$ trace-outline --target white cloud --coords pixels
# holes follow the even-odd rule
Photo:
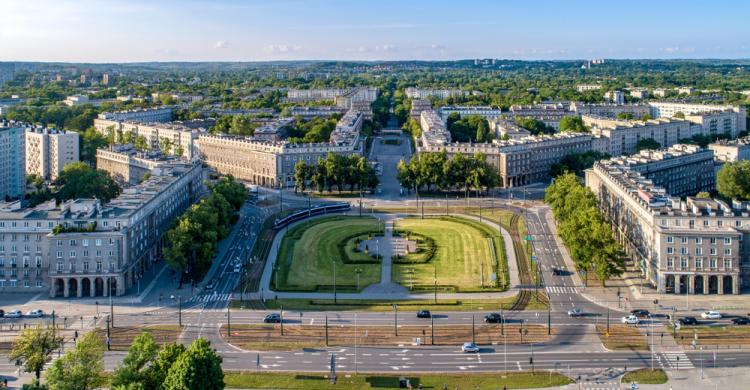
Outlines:
[[[214,46],[214,48],[219,49],[223,49],[228,48],[228,42],[224,40],[219,40],[221,41],[216,42]]]
[[[297,52],[303,49],[298,45],[275,44],[272,44],[265,47],[264,50],[268,52],[277,53],[286,53]]]

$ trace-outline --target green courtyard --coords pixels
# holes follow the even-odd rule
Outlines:
[[[436,279],[439,291],[458,292],[500,291],[507,289],[507,264],[502,237],[499,232],[482,223],[465,218],[449,217],[425,218],[411,217],[397,220],[394,232],[417,242],[417,253],[393,259],[392,277],[394,282],[398,283],[415,291],[433,291]],[[492,274],[497,276],[493,282]]]
[[[375,256],[375,250],[361,251],[354,250],[358,240],[366,240],[371,235],[381,234],[382,225],[376,218],[367,217],[331,216],[311,220],[289,229],[280,246],[275,270],[271,282],[277,291],[332,291],[334,282],[333,277],[334,266],[336,270],[336,291],[357,291],[357,273],[359,273],[360,290],[371,284],[380,282],[381,262]]]

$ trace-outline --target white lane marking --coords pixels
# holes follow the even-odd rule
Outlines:
[[[522,371],[522,368],[519,361],[515,362],[517,363],[518,371]]]

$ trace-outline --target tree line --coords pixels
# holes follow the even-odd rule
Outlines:
[[[463,117],[458,113],[453,112],[449,115],[446,122],[447,128],[451,135],[452,141],[463,142],[489,142],[494,138],[494,134],[490,129],[488,122],[484,117],[477,115],[468,115]]]
[[[330,193],[334,186],[339,192],[347,186],[351,192],[356,188],[363,190],[371,190],[377,187],[379,180],[374,170],[365,157],[353,154],[347,156],[334,154],[329,152],[325,159],[320,158],[316,164],[309,164],[303,160],[299,160],[295,165],[295,191],[305,191],[308,187],[319,192],[326,190]]]
[[[613,239],[611,227],[604,219],[597,205],[595,196],[591,190],[583,186],[574,173],[566,173],[556,178],[553,184],[548,187],[545,196],[545,202],[550,204],[559,228],[559,234],[568,249],[577,269],[588,276],[593,270],[604,287],[605,282],[612,277],[621,275],[624,271],[624,252],[620,244]]]
[[[167,239],[168,245],[165,251],[166,262],[172,270],[180,275],[180,288],[183,282],[189,282],[194,283],[200,281],[211,266],[214,251],[219,241],[228,236],[231,227],[236,221],[238,211],[242,206],[247,196],[247,190],[243,184],[236,182],[231,175],[220,179],[210,186],[211,194],[189,208],[176,220],[174,225],[167,233]]]
[[[418,158],[413,158],[408,162],[401,160],[397,166],[397,178],[402,187],[408,190],[415,189],[423,189],[428,191],[437,190],[446,190],[462,188],[467,192],[471,189],[478,191],[490,189],[498,186],[500,179],[497,168],[488,163],[485,156],[481,152],[469,157],[462,154],[455,154],[449,158],[446,151],[420,153]]]
[[[221,366],[222,359],[211,347],[210,342],[202,338],[195,339],[189,347],[174,343],[168,343],[159,348],[151,334],[145,332],[135,338],[123,360],[116,368],[111,378],[110,388],[118,390],[197,389],[221,389],[225,387],[224,376]],[[41,373],[45,365],[51,361],[53,353],[62,347],[64,340],[54,329],[45,329],[38,326],[23,330],[15,341],[9,356],[10,360],[17,360],[23,367],[24,371],[36,374],[32,383],[24,385],[23,389],[34,390],[61,389],[80,389],[85,390],[98,388],[108,385],[108,380],[104,370],[104,356],[105,346],[98,331],[93,331],[85,334],[76,342],[75,346],[51,364],[45,375],[46,384],[41,382]]]

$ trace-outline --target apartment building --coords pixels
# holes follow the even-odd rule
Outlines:
[[[129,186],[136,185],[142,181],[146,174],[151,174],[156,169],[164,167],[174,163],[179,162],[179,157],[173,156],[167,156],[158,151],[144,152],[137,150],[130,145],[116,145],[106,149],[97,149],[96,156],[96,165],[97,169],[107,171],[113,179],[123,186]]]
[[[651,111],[649,106],[644,104],[625,104],[593,103],[572,102],[570,105],[569,110],[580,116],[585,115],[597,116],[615,118],[620,114],[629,114],[636,118],[640,118],[647,114]]]
[[[290,102],[300,102],[326,100],[334,100],[348,91],[348,89],[289,89],[287,92],[287,96],[286,100]]]
[[[737,133],[743,132],[747,130],[747,113],[745,108],[740,106],[703,104],[672,102],[661,102],[653,101],[648,103],[652,117],[672,117],[678,112],[684,114],[686,117],[691,114],[699,114],[716,112],[731,111],[735,113],[735,118],[733,122],[736,122]]]
[[[604,94],[604,99],[612,103],[620,105],[624,104],[625,102],[624,98],[625,96],[624,92],[617,90],[613,91],[609,91]]]
[[[632,98],[639,99],[644,100],[642,99],[647,99],[649,96],[648,90],[644,88],[634,88],[629,91],[629,93]]]
[[[277,119],[256,128],[252,137],[253,140],[258,141],[274,142],[281,141],[286,135],[286,129],[294,120],[291,118],[280,118],[282,119]]]
[[[7,199],[13,199],[24,196],[26,184],[25,167],[25,132],[26,124],[0,121],[0,200]]]
[[[178,215],[203,195],[205,175],[201,163],[178,163],[155,173],[151,178],[136,186],[125,189],[121,195],[106,204],[97,199],[75,199],[56,205],[54,200],[31,208],[10,207],[0,208],[0,292],[11,292],[49,291],[50,297],[92,297],[124,294],[126,289],[131,288],[149,267],[163,257],[164,234]]]
[[[191,160],[198,157],[196,141],[201,133],[207,132],[208,128],[193,128],[177,123],[125,121],[98,118],[94,120],[94,126],[98,132],[106,136],[113,132],[116,139],[121,140],[124,133],[129,133],[134,137],[142,136],[146,138],[146,141],[149,148],[156,150],[160,149],[162,140],[168,140],[171,145],[171,152],[180,155],[186,159]]]
[[[481,116],[487,119],[495,118],[503,114],[501,108],[494,108],[490,106],[443,106],[438,109],[438,112],[443,121],[447,121],[448,117],[453,113],[457,113],[459,116],[463,117],[472,115]]]
[[[78,133],[70,131],[33,127],[28,127],[25,133],[25,173],[38,175],[45,180],[56,180],[66,164],[79,161],[79,137]]]
[[[510,107],[510,111],[502,115],[510,118],[521,117],[525,117],[537,119],[556,130],[559,130],[559,123],[564,117],[577,115],[576,113],[571,111],[565,102],[559,102],[555,103],[544,103],[529,105],[514,105]]]
[[[115,112],[105,112],[98,115],[99,119],[114,121],[126,121],[149,122],[158,122],[158,123],[171,121],[173,113],[171,107],[159,107],[155,108],[144,108]]]
[[[656,140],[661,146],[666,147],[676,144],[685,139],[697,134],[702,134],[703,129],[689,121],[669,118],[661,118],[645,121],[624,120],[587,115],[583,115],[582,120],[586,126],[592,127],[591,135],[606,138],[609,142],[600,146],[608,148],[598,151],[615,156],[635,153],[638,140],[650,138]]]
[[[410,118],[418,122],[420,121],[420,116],[423,111],[432,109],[432,105],[430,101],[426,99],[415,99],[411,101]]]
[[[668,93],[668,90],[664,88],[654,88],[653,91],[653,95],[657,97],[666,97]]]
[[[611,161],[598,161],[592,169],[586,171],[586,186],[594,192],[603,213],[612,225],[615,238],[624,246],[628,255],[632,257],[644,276],[660,293],[689,294],[738,294],[748,277],[748,241],[750,233],[750,204],[735,202],[731,205],[719,200],[689,197],[685,200],[671,196],[667,191],[628,166]],[[691,169],[677,164],[669,170],[676,172]]]
[[[335,114],[340,114],[342,115],[348,111],[348,109],[342,107],[330,106],[296,106],[291,108],[290,113],[291,117],[299,117],[305,120],[310,120],[317,117],[327,118]]]
[[[750,160],[750,138],[748,137],[734,140],[722,140],[709,144],[708,148],[714,152],[715,161],[723,163],[726,162],[734,162],[742,160]]]
[[[519,126],[509,119],[499,118],[489,120],[489,127],[494,130],[495,138],[502,139],[519,139],[531,136],[531,133],[523,127]]]
[[[411,99],[427,99],[430,97],[435,97],[439,99],[445,99],[454,96],[465,96],[470,95],[468,91],[457,89],[428,89],[412,87],[407,87],[405,91],[406,96]]]
[[[201,134],[198,141],[201,156],[206,164],[223,174],[231,174],[240,180],[268,187],[291,187],[295,186],[294,167],[299,160],[315,166],[320,158],[325,158],[330,153],[342,155],[363,154],[364,146],[360,133],[365,117],[358,111],[350,110],[340,119],[330,137],[329,142],[323,143],[290,143],[284,140],[278,141],[261,141],[246,137],[222,135]]]
[[[602,86],[599,84],[580,84],[576,86],[576,90],[579,92],[593,91],[597,90],[601,90]]]
[[[428,146],[439,145],[445,145],[451,143],[451,135],[445,123],[437,113],[435,110],[429,109],[431,110],[425,110],[420,113],[420,126],[422,130],[421,138],[422,140],[422,145]]]

